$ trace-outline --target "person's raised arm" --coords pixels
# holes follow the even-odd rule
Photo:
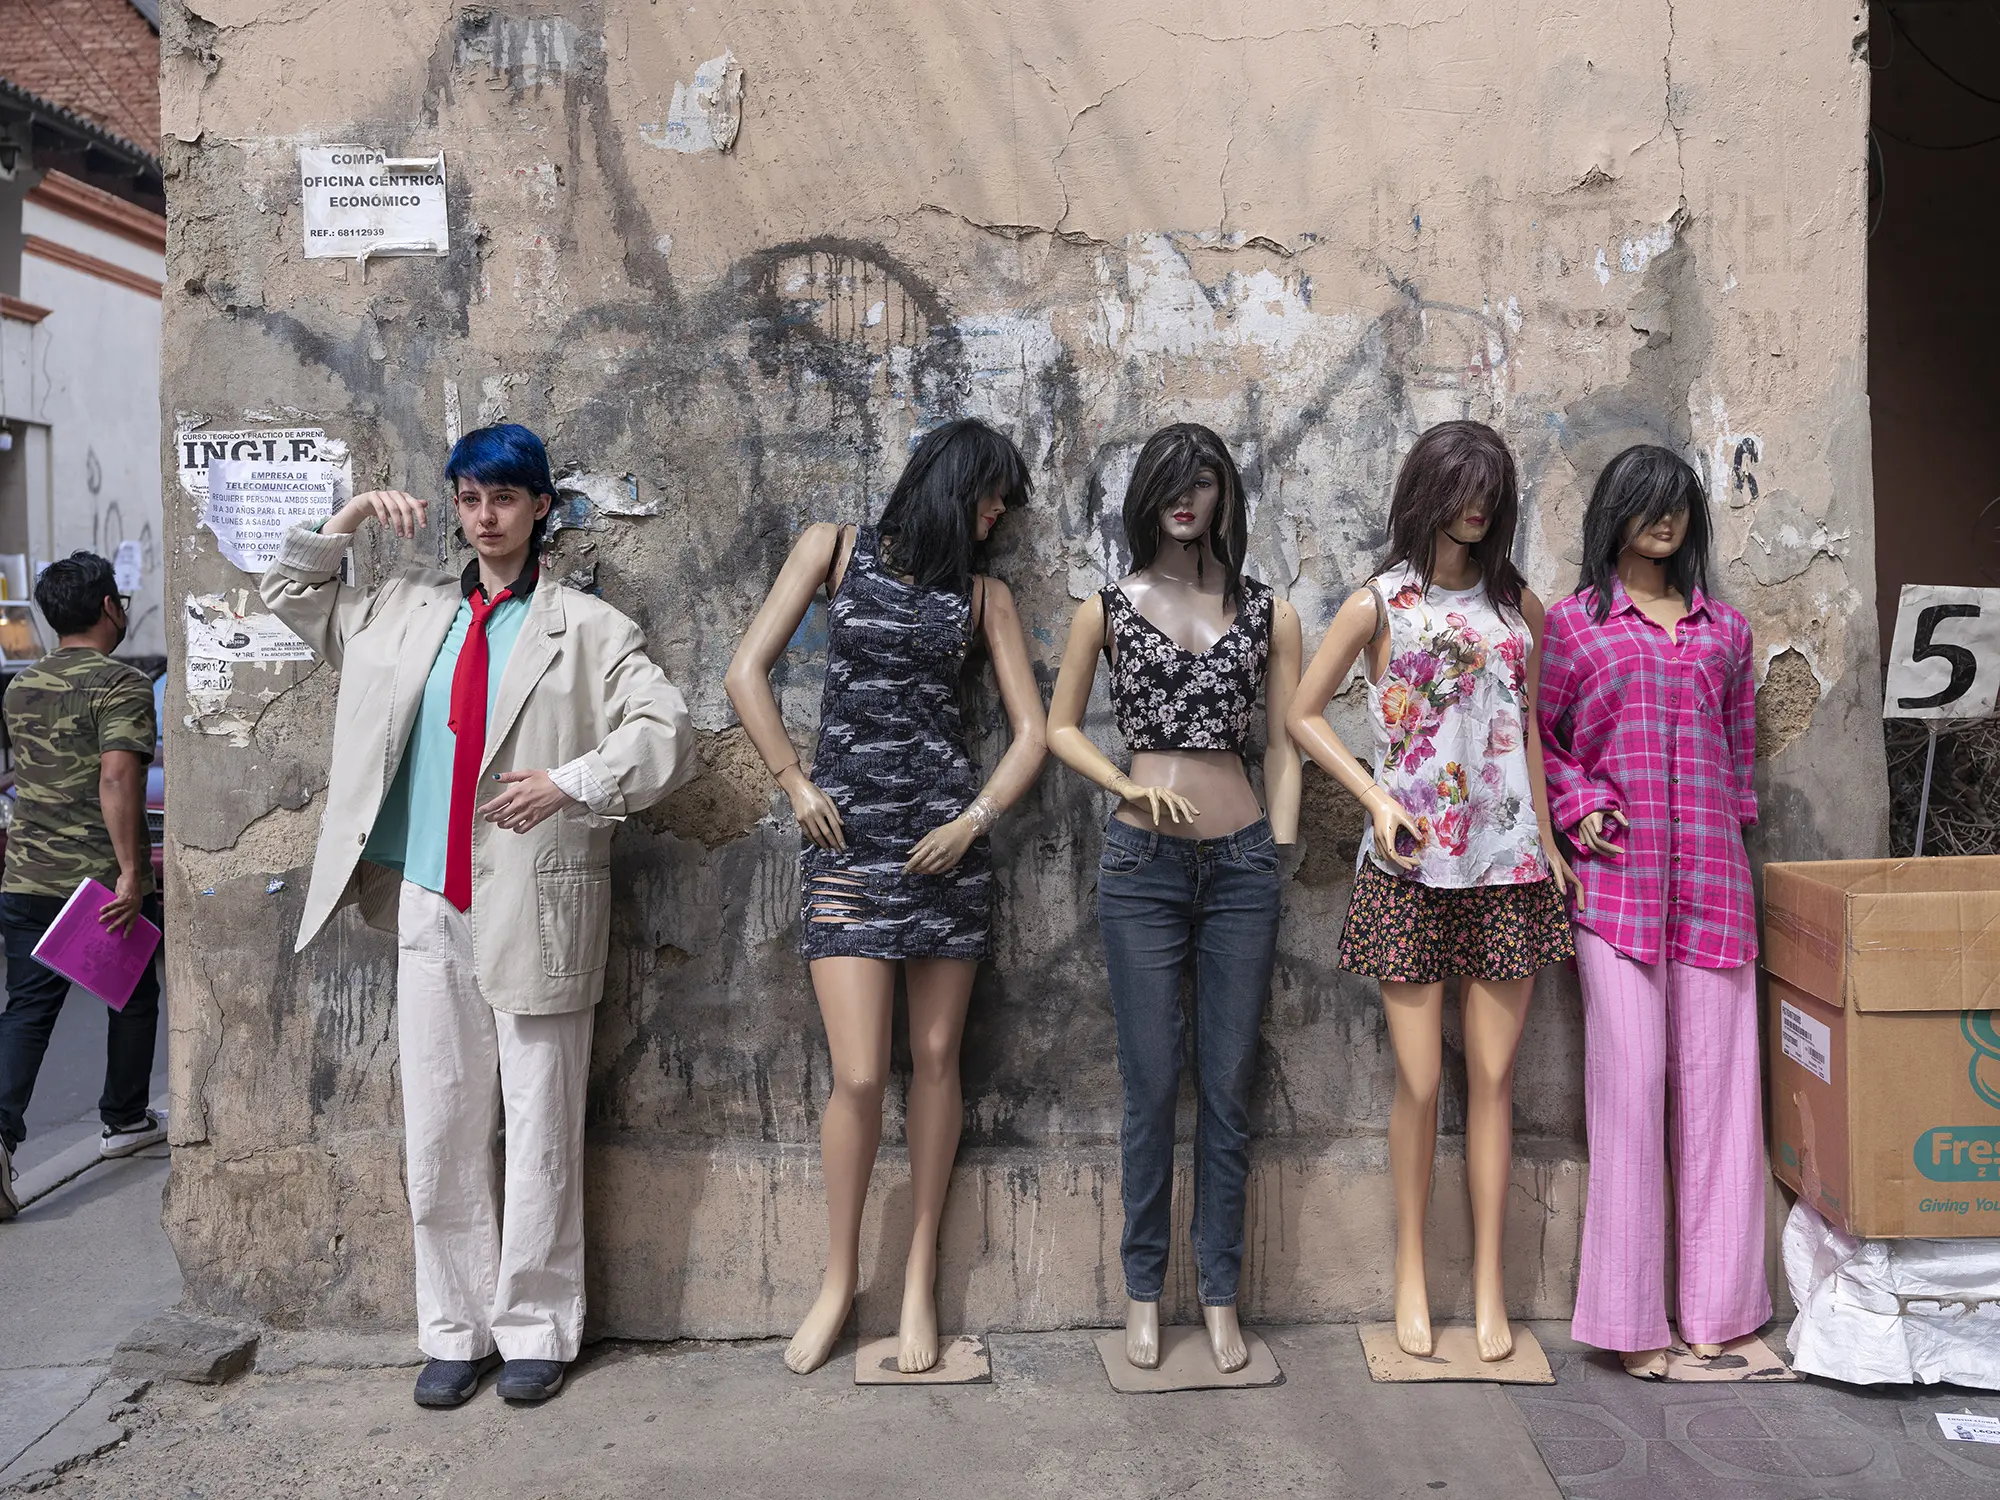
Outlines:
[[[801,535],[731,660],[724,687],[752,742],[779,785],[786,791],[802,830],[818,846],[845,849],[843,826],[836,806],[803,772],[768,677],[804,618],[816,593],[827,584],[842,542],[842,528],[830,523],[815,523]]]
[[[982,630],[1010,727],[1010,746],[972,804],[956,818],[930,831],[918,842],[904,868],[910,873],[941,873],[955,867],[973,841],[1028,790],[1039,773],[1047,754],[1045,714],[1011,590],[997,580],[982,578],[974,586],[983,589]]]
[[[1292,845],[1297,839],[1303,769],[1287,728],[1288,714],[1298,689],[1302,657],[1302,630],[1296,611],[1285,600],[1274,601],[1270,663],[1267,672],[1267,741],[1263,773],[1266,812],[1277,844]]]
[[[401,491],[375,491],[356,496],[315,529],[297,525],[285,534],[278,557],[259,579],[259,592],[267,607],[320,658],[339,668],[346,641],[367,617],[371,594],[341,582],[338,576],[357,529],[371,516],[406,540],[425,524],[424,502]]]
[[[1377,854],[1401,868],[1415,868],[1420,861],[1414,853],[1405,857],[1396,848],[1397,833],[1406,829],[1413,840],[1422,841],[1417,824],[1338,737],[1324,716],[1328,703],[1362,651],[1381,633],[1384,623],[1374,591],[1362,588],[1342,604],[1301,680],[1285,725],[1294,744],[1362,803],[1370,815]]]
[[[1163,787],[1142,787],[1127,776],[1083,733],[1082,724],[1094,682],[1097,656],[1104,644],[1105,621],[1101,596],[1093,595],[1076,610],[1052,695],[1049,712],[1049,750],[1066,766],[1123,800],[1146,806],[1156,827],[1160,825],[1163,810],[1173,823],[1192,822],[1199,812],[1183,796]]]
[[[1565,895],[1575,882],[1575,875],[1563,858],[1552,829],[1538,715],[1535,711],[1540,687],[1541,643],[1545,621],[1544,607],[1532,591],[1523,589],[1520,608],[1533,642],[1526,666],[1526,693],[1523,711],[1523,732],[1540,841],[1555,881],[1558,895]]]

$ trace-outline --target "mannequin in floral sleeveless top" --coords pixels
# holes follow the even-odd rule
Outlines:
[[[1137,1368],[1155,1368],[1162,1358],[1159,1312],[1169,1247],[1176,1106],[1184,1054],[1181,979],[1192,958],[1198,1110],[1191,1224],[1198,1295],[1214,1361],[1226,1373],[1250,1359],[1235,1307],[1243,1257],[1251,1082],[1275,955],[1281,891],[1279,847],[1296,841],[1301,767],[1283,729],[1303,650],[1297,615],[1268,585],[1240,576],[1248,540],[1240,475],[1221,438],[1207,427],[1181,422],[1155,433],[1141,451],[1125,496],[1123,520],[1135,571],[1083,602],[1074,617],[1050,707],[1050,750],[1071,768],[1119,799],[1104,836],[1098,875],[1099,925],[1105,944],[1124,1098],[1121,1185],[1125,1216],[1121,1253],[1127,1299],[1126,1358]],[[1113,707],[1132,762],[1128,776],[1089,739],[1082,728],[1100,654],[1109,658]],[[1252,713],[1262,697],[1268,725],[1261,809],[1243,760]]]
[[[1501,438],[1484,424],[1451,421],[1424,432],[1400,468],[1388,517],[1392,551],[1381,573],[1342,604],[1294,699],[1290,728],[1295,743],[1361,801],[1371,816],[1340,951],[1342,967],[1380,980],[1397,1072],[1388,1139],[1397,1206],[1395,1313],[1398,1342],[1409,1353],[1428,1356],[1433,1345],[1424,1263],[1424,1223],[1434,1159],[1444,980],[1460,977],[1468,1087],[1466,1169],[1472,1209],[1476,1335],[1482,1359],[1503,1360],[1514,1346],[1503,1295],[1502,1232],[1511,1167],[1511,1100],[1514,1059],[1536,973],[1575,953],[1562,897],[1572,879],[1551,831],[1534,706],[1543,609],[1509,559],[1519,506],[1514,463]],[[1376,765],[1367,768],[1342,744],[1323,716],[1327,704],[1365,650]]]
[[[1028,470],[1011,440],[968,418],[935,429],[918,444],[875,527],[815,524],[800,537],[730,664],[726,689],[761,757],[788,795],[804,836],[801,864],[801,944],[826,1028],[833,1086],[821,1123],[822,1164],[828,1198],[828,1258],[820,1292],[785,1352],[787,1367],[800,1374],[822,1365],[845,1324],[858,1286],[860,1222],[880,1140],[897,968],[906,980],[912,1065],[905,1122],[915,1208],[900,1319],[899,1369],[916,1374],[936,1364],[939,1345],[934,1299],[938,1230],[962,1123],[959,1051],[974,975],[987,950],[992,878],[986,831],[1032,784],[1045,757],[1044,715],[1018,616],[1005,584],[974,572],[978,549],[1009,507],[1028,499]],[[803,773],[768,678],[822,588],[828,597],[828,668],[812,774]],[[957,688],[968,650],[982,643],[990,657],[1012,733],[1011,745],[983,787],[960,722]]]

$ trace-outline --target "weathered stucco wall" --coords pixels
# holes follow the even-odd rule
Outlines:
[[[1761,857],[1871,854],[1884,846],[1863,339],[1865,68],[1854,14],[1803,0],[1647,0],[1586,9],[1506,0],[942,5],[893,0],[727,7],[170,0],[164,24],[172,231],[165,402],[228,426],[313,421],[350,445],[356,478],[439,496],[448,427],[507,415],[544,432],[560,465],[595,477],[566,505],[558,567],[637,617],[705,732],[706,775],[619,836],[615,955],[599,1023],[591,1106],[594,1323],[640,1336],[787,1332],[816,1285],[823,1235],[814,1146],[827,1060],[793,932],[795,832],[729,714],[722,668],[797,530],[878,507],[914,429],[962,412],[1013,432],[1035,468],[1037,503],[1005,524],[995,567],[1015,587],[1046,682],[1074,603],[1119,570],[1118,499],[1138,444],[1168,419],[1208,421],[1236,445],[1252,495],[1254,564],[1318,632],[1378,551],[1393,469],[1418,430],[1451,415],[1494,421],[1517,447],[1526,484],[1523,560],[1538,589],[1565,588],[1589,480],[1618,446],[1653,437],[1695,456],[1715,486],[1724,592],[1751,616],[1765,660]],[[325,785],[332,672],[241,668],[227,709],[173,733],[170,976],[177,1151],[167,1214],[195,1302],[286,1323],[403,1326],[410,1317],[389,944],[346,916],[303,957],[288,952]],[[1052,1326],[1117,1314],[1117,1072],[1092,909],[1100,798],[1056,765],[1001,830],[997,961],[981,974],[965,1049],[967,1140],[946,1229],[944,1316],[970,1327]],[[1387,1308],[1389,1055],[1375,991],[1333,965],[1359,816],[1309,772],[1305,850],[1293,873],[1260,1073],[1247,1313],[1280,1320]],[[1573,978],[1546,977],[1521,1054],[1511,1262],[1518,1313],[1563,1314],[1572,1292],[1581,1167],[1580,1037]],[[451,257],[338,266],[301,259],[296,146],[324,140],[448,156]],[[681,151],[673,94],[726,50],[742,71],[740,130],[730,150]],[[865,1322],[890,1320],[907,1193],[892,1149],[865,1243],[889,1259],[862,1302]],[[182,499],[169,505],[175,597],[242,585]],[[1434,1211],[1435,1301],[1463,1305],[1463,1190],[1447,1139]],[[782,671],[782,701],[802,743],[816,718],[824,618],[815,611]],[[373,538],[358,559],[371,579],[395,558]]]

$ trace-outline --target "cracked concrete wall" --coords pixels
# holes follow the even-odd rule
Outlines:
[[[634,615],[704,731],[702,777],[618,837],[613,963],[599,1020],[590,1109],[593,1326],[643,1336],[784,1333],[816,1285],[823,1231],[813,1145],[828,1063],[795,936],[795,835],[722,695],[725,660],[801,526],[878,509],[913,431],[964,412],[1014,433],[1034,467],[1037,500],[1003,527],[994,568],[1015,587],[1045,685],[1075,602],[1121,569],[1117,503],[1139,444],[1161,422],[1194,417],[1231,439],[1251,490],[1253,570],[1291,598],[1314,639],[1378,554],[1394,466],[1423,426],[1466,414],[1502,428],[1525,475],[1524,566],[1546,596],[1572,582],[1580,515],[1598,464],[1631,440],[1666,440],[1701,464],[1716,494],[1723,592],[1749,614],[1770,669],[1760,856],[1870,855],[1884,847],[1863,338],[1865,68],[1856,15],[1799,0],[1640,0],[1592,9],[1468,0],[968,6],[889,0],[729,7],[169,0],[163,19],[171,222],[165,401],[223,427],[317,425],[349,446],[355,480],[438,496],[449,429],[505,416],[537,427],[571,480],[554,567]],[[389,942],[345,916],[303,956],[289,952],[325,783],[334,674],[289,666],[238,668],[222,703],[173,694],[169,916],[176,1157],[167,1213],[194,1303],[286,1324],[406,1325],[410,1315]],[[1055,765],[998,832],[997,960],[981,973],[965,1044],[966,1145],[946,1228],[943,1315],[967,1327],[1095,1322],[1116,1314],[1118,1084],[1092,904],[1101,798]],[[1387,1308],[1389,1052],[1374,987],[1335,968],[1359,813],[1312,772],[1260,1066],[1246,1309],[1270,1319],[1380,1314]],[[1573,1291],[1581,1169],[1580,1034],[1573,977],[1547,975],[1521,1053],[1511,1267],[1517,1313],[1562,1315]],[[302,260],[297,147],[340,140],[448,160],[450,257],[332,264]],[[1467,1303],[1455,1049],[1432,1248],[1440,1310]],[[892,1121],[870,1225],[865,1324],[894,1319],[898,1238],[909,1211]],[[175,597],[243,587],[183,497],[169,506]],[[816,720],[825,619],[814,610],[776,680],[801,744]],[[370,536],[356,561],[373,580],[403,552]],[[991,691],[976,713],[989,762],[1003,730]],[[1359,693],[1335,717],[1359,734]]]

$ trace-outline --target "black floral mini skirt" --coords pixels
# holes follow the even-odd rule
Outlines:
[[[1571,919],[1551,877],[1528,883],[1455,888],[1433,887],[1385,873],[1371,860],[1362,860],[1340,944],[1340,966],[1348,971],[1392,982],[1430,984],[1457,975],[1496,983],[1531,976],[1548,964],[1575,958]]]

